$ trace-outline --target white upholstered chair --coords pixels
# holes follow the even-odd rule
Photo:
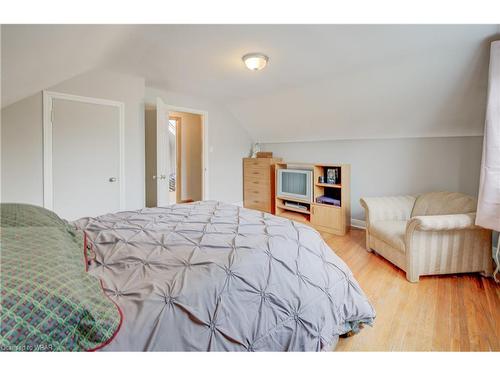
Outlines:
[[[491,231],[475,226],[476,199],[460,193],[434,192],[417,196],[403,196],[362,198],[360,201],[365,210],[366,222],[366,245],[368,252],[373,250],[406,272],[407,279],[411,282],[418,282],[420,276],[472,272],[480,272],[486,276],[491,276],[493,267]]]

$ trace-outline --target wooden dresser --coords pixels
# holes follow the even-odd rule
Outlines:
[[[275,186],[275,164],[283,160],[280,158],[243,158],[243,199],[244,207],[258,210],[274,214]]]

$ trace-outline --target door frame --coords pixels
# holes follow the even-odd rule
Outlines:
[[[43,102],[43,206],[48,209],[52,210],[54,198],[53,195],[53,150],[52,146],[53,120],[53,99],[59,99],[86,103],[111,106],[118,108],[119,116],[119,209],[124,211],[125,207],[125,143],[124,132],[125,128],[124,119],[124,114],[125,104],[121,102],[105,99],[75,95],[65,93],[42,90]]]
[[[169,104],[168,100],[164,100],[164,99],[160,97],[165,103],[166,111],[170,118],[170,112],[184,112],[189,113],[196,114],[201,116],[202,132],[202,200],[208,200],[210,195],[209,192],[209,145],[208,141],[209,127],[209,115],[208,111]],[[156,106],[156,103],[147,102],[146,105]]]

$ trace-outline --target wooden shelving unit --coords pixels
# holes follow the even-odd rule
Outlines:
[[[312,226],[319,231],[340,235],[344,235],[350,227],[350,165],[346,164],[314,164],[292,163],[277,163],[276,168],[275,179],[277,177],[279,169],[286,169],[290,164],[295,169],[308,169],[313,171],[313,179],[312,183],[313,197],[313,201],[310,202],[294,198],[280,196],[276,196],[275,203],[275,211],[276,215],[307,224]],[[339,177],[338,183],[332,184],[318,181],[322,175],[326,182],[327,169],[337,169],[337,173]],[[317,199],[323,195],[338,201],[338,205],[323,203],[318,203]],[[285,205],[285,201],[301,203],[307,207],[307,209],[302,209]]]
[[[276,215],[292,220],[308,224],[310,224],[310,215],[308,215],[289,210],[283,210],[276,214]]]
[[[311,214],[311,211],[309,210],[305,210],[293,207],[287,206],[283,204],[278,204],[277,207],[278,208],[285,210],[292,211],[305,214]]]

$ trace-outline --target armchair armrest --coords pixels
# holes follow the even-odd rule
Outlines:
[[[412,196],[395,196],[391,197],[377,197],[361,198],[360,201],[361,206],[365,209],[367,227],[370,222],[385,220],[408,220],[414,205],[416,197]]]
[[[430,231],[449,230],[476,229],[475,221],[476,213],[468,213],[466,214],[435,215],[413,217],[409,222],[407,228],[414,230]]]

